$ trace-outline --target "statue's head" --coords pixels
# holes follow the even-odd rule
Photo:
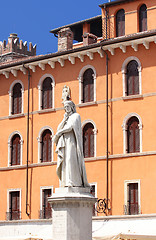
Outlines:
[[[72,111],[72,113],[76,113],[76,107],[73,101],[67,100],[69,101],[65,101],[64,104],[64,108],[67,114],[71,113]]]

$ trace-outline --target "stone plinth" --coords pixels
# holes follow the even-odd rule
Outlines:
[[[52,217],[53,225],[52,223],[53,229],[53,239],[58,240],[91,240],[92,238],[92,215],[93,205],[95,204],[96,200],[90,193],[90,189],[88,188],[72,187],[67,187],[63,188],[57,188],[55,194],[53,194],[53,196],[49,198],[49,201],[52,206]]]

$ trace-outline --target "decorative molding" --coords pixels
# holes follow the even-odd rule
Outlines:
[[[121,70],[122,74],[123,86],[123,97],[126,97],[126,91],[127,93],[126,84],[126,78],[127,66],[129,62],[133,60],[137,62],[138,64],[139,80],[139,95],[143,94],[142,93],[142,82],[141,71],[142,67],[141,69],[141,64],[140,60],[136,57],[135,56],[131,56],[127,58],[126,58],[122,65],[122,69]]]
[[[17,77],[17,70],[13,69],[11,69],[11,73],[12,73],[14,77]]]
[[[44,64],[40,62],[39,63],[38,65],[44,72],[45,68],[45,64]]]
[[[90,59],[91,60],[93,60],[94,57],[93,52],[89,52],[88,50],[87,55]]]
[[[86,124],[91,123],[93,125],[94,139],[94,157],[96,157],[97,142],[97,129],[96,125],[94,121],[90,119],[85,119],[87,120],[83,121],[81,125],[82,125],[82,130],[83,132],[83,128],[84,128]]]
[[[36,67],[34,66],[36,65],[29,65],[29,69],[33,70],[31,71],[34,72],[35,72]]]
[[[58,62],[60,63],[61,67],[64,67],[64,59],[62,58],[58,58]]]
[[[53,70],[55,67],[55,62],[51,61],[48,61],[48,63],[51,67]]]
[[[50,74],[44,74],[40,79],[38,85],[38,91],[39,95],[37,96],[39,96],[38,100],[39,98],[38,104],[39,102],[39,111],[43,111],[41,107],[42,103],[42,89],[43,81],[48,77],[52,79],[52,107],[54,110],[54,104],[55,96],[54,98],[55,90],[54,92],[55,88],[55,82],[54,77]]]
[[[38,144],[38,163],[41,163],[40,159],[41,157],[41,145],[42,135],[45,130],[49,130],[51,133],[51,138],[53,138],[54,134],[54,133],[51,127],[47,126],[45,126],[41,128],[39,132],[39,134],[37,138]],[[53,141],[51,141],[52,145],[51,146],[52,151],[51,154],[51,158],[52,160],[50,161],[53,161],[53,149],[54,145]]]
[[[8,94],[9,92],[9,116],[18,116],[22,114],[23,114],[24,110],[24,85],[22,81],[20,80],[15,80],[15,82],[14,80],[10,86]],[[12,101],[13,91],[13,87],[18,83],[20,84],[22,88],[21,87],[22,101],[22,106],[21,113],[19,114],[12,115],[11,111],[12,113]]]
[[[86,70],[90,68],[91,69],[93,70],[94,84],[94,101],[96,101],[96,72],[95,68],[91,65],[86,65],[80,70],[78,78],[79,80],[79,104],[83,103],[82,102],[83,86],[83,75]]]
[[[21,147],[20,152],[20,165],[22,165],[23,159],[23,141],[24,143],[21,133],[19,131],[15,131],[11,133],[8,139],[8,168],[10,166],[11,158],[11,148],[10,150],[11,143],[13,136],[17,134],[18,135],[20,136],[20,149]]]
[[[73,64],[75,64],[75,57],[71,56],[68,56],[68,60]]]
[[[140,152],[142,152],[142,122],[141,118],[138,114],[133,112],[133,113],[126,114],[128,115],[124,118],[122,127],[123,129],[123,153],[126,154],[127,152],[127,126],[128,120],[132,117],[136,117],[139,121],[139,126],[138,124],[139,128],[140,132],[139,131],[140,137]]]
[[[78,58],[82,61],[80,62],[84,62],[84,55],[80,54],[78,54]]]

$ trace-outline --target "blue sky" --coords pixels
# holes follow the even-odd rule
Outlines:
[[[19,38],[23,40],[23,41],[32,42],[33,45],[37,43],[37,55],[41,54],[45,54],[57,51],[57,39],[49,31],[52,29],[68,24],[96,16],[101,14],[101,9],[98,5],[109,1],[107,0],[80,0],[76,1],[72,0],[27,0],[8,0],[6,1],[1,1],[0,26],[0,41],[7,40],[10,33],[17,33]]]

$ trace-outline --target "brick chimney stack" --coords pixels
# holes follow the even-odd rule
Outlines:
[[[68,28],[64,28],[59,31],[58,34],[58,51],[62,51],[69,50],[73,48],[73,33],[69,27]]]

